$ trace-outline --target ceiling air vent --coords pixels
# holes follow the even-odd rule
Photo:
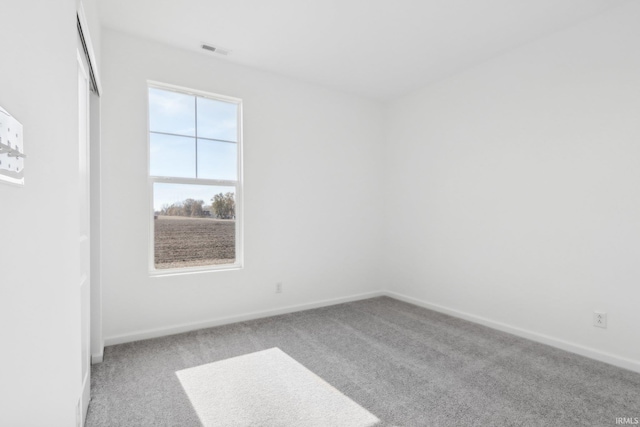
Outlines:
[[[225,56],[229,54],[230,50],[225,49],[208,44],[203,43],[201,46],[202,49],[213,52],[217,54],[223,55]]]

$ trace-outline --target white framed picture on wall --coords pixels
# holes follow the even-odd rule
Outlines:
[[[5,182],[20,185],[24,185],[24,164],[25,160],[23,136],[23,125],[19,122],[2,107],[0,107],[0,183]]]

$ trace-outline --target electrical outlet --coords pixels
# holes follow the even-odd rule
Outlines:
[[[280,282],[276,283],[276,285],[275,292],[278,293],[282,293],[283,289],[282,283]]]
[[[607,313],[605,312],[596,312],[598,311],[594,312],[593,321],[593,325],[597,327],[603,328],[607,328]]]

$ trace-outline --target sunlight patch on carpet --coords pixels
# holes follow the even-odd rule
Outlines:
[[[204,427],[215,426],[297,426],[318,426],[367,427],[374,426],[380,422],[376,417],[333,387],[278,348],[261,351],[175,372]]]

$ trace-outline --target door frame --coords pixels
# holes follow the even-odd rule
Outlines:
[[[101,215],[100,200],[101,196],[100,149],[100,96],[102,88],[98,66],[90,32],[89,25],[82,2],[77,1],[77,29],[80,42],[77,49],[78,71],[83,70],[88,83],[87,110],[87,134],[86,138],[87,198],[87,216],[88,226],[87,233],[89,237],[88,254],[89,275],[88,279],[89,289],[89,295],[83,301],[80,293],[80,311],[85,317],[81,319],[81,332],[88,336],[88,360],[83,360],[81,366],[81,381],[77,407],[78,423],[84,424],[90,400],[90,380],[91,364],[102,363],[104,351],[104,342],[102,330],[101,252]],[[87,377],[82,379],[82,372],[85,362],[87,367]],[[81,343],[81,349],[84,359],[86,352],[86,343]]]
[[[90,320],[91,316],[91,263],[90,188],[90,87],[88,71],[82,54],[78,48],[77,53],[78,103],[78,225],[78,254],[79,278],[78,296],[80,304],[80,353],[81,357],[80,372],[80,394],[76,410],[76,421],[80,426],[84,425],[90,400],[91,348]]]
[[[77,12],[78,31],[81,35],[84,49],[82,53],[86,59],[89,67],[89,76],[94,87],[90,95],[90,189],[91,233],[91,323],[91,358],[93,364],[102,363],[104,351],[104,340],[102,330],[102,292],[101,269],[101,243],[102,231],[101,220],[102,216],[101,205],[101,128],[100,124],[102,84],[87,20],[83,5],[79,2]]]

